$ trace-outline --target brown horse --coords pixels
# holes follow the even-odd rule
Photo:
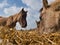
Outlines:
[[[37,28],[39,28],[40,22],[41,21],[37,21],[36,20]]]
[[[40,12],[41,16],[40,16],[42,24],[41,22],[40,25],[39,30],[44,33],[49,33],[54,32],[60,29],[60,1],[58,0],[57,0],[54,2],[50,4],[49,5],[47,0],[43,0],[43,8],[41,8]],[[42,28],[43,28],[43,29],[42,30]]]
[[[22,10],[18,13],[14,15],[10,16],[6,18],[4,17],[0,17],[0,26],[7,26],[11,28],[14,28],[15,27],[17,22],[19,22],[21,26],[21,27],[25,28],[27,25],[26,16],[27,18],[27,12],[26,10],[25,12],[23,7]]]

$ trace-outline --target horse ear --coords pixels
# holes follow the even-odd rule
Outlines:
[[[24,11],[24,8],[22,8],[22,11]]]
[[[48,1],[47,0],[43,0],[43,5],[46,10],[48,6]]]
[[[22,8],[20,12],[17,14],[19,14],[24,11],[24,8]]]

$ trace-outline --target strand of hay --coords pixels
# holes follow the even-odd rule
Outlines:
[[[44,36],[46,40],[48,40],[52,45],[56,45],[56,43],[52,41],[45,36]]]

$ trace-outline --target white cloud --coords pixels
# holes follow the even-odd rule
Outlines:
[[[29,7],[24,9],[27,10],[28,10],[28,15],[29,15],[33,16],[37,18],[37,15],[39,15],[38,10],[39,12],[39,10],[42,6],[42,0],[28,0],[30,1],[26,0],[23,0],[21,1]],[[10,15],[14,14],[21,10],[22,7],[18,7],[15,5],[12,6],[7,8],[4,8],[4,13]],[[0,7],[5,7],[3,6],[8,5],[7,0],[4,0],[0,5],[3,5]],[[55,0],[51,1],[53,0],[48,0],[49,3],[53,2]]]
[[[39,10],[41,6],[41,0],[22,0],[23,3],[35,10]]]
[[[8,8],[4,8],[4,11],[5,15],[9,15],[7,16],[12,15],[18,13],[21,9],[23,7],[16,7],[15,5],[13,6],[12,6]]]
[[[7,0],[5,0],[0,3],[0,8],[3,8],[8,5]]]

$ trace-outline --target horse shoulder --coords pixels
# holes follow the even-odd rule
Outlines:
[[[18,15],[16,14],[14,15],[13,16],[13,21],[16,21],[18,17]]]
[[[6,23],[7,21],[6,25],[8,25],[12,24],[13,20],[13,17],[11,15],[9,18],[8,16]]]

